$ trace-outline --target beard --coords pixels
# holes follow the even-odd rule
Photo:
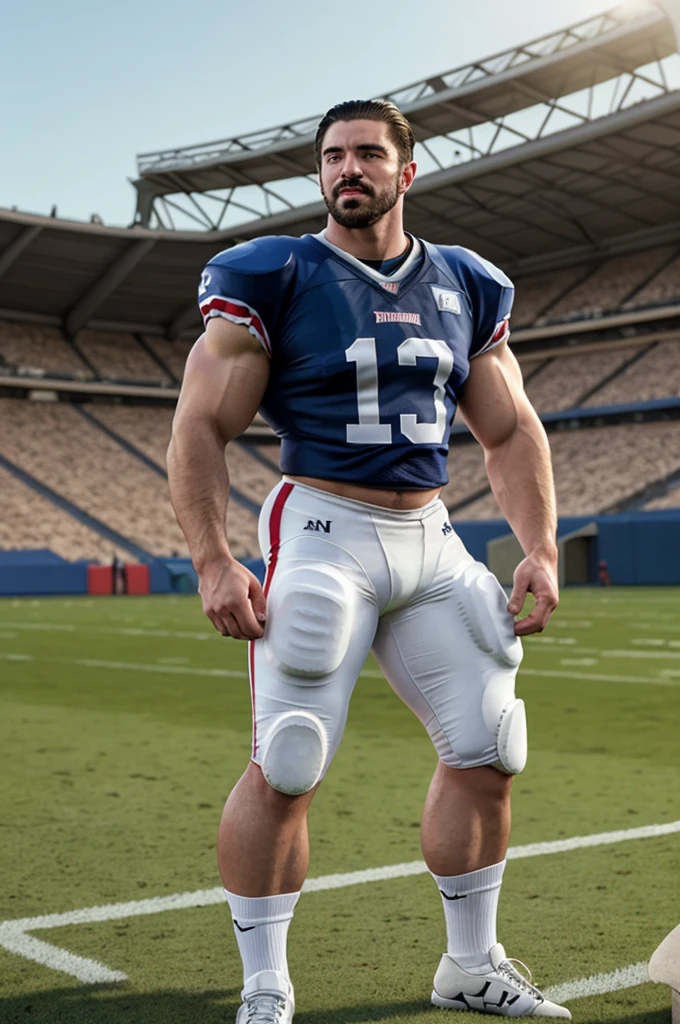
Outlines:
[[[357,179],[349,179],[339,182],[334,188],[330,197],[322,190],[322,196],[330,214],[337,223],[346,228],[353,229],[362,229],[372,226],[395,206],[399,197],[398,185],[399,175],[393,183],[380,192],[376,192],[373,188]],[[340,195],[341,189],[349,187],[360,189],[368,198],[369,202],[355,197],[345,198]]]

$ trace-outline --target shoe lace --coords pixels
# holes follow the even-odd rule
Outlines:
[[[532,984],[532,975],[531,971],[526,964],[519,960],[514,958],[507,958],[499,964],[497,970],[506,976],[516,985],[522,990],[538,999],[543,999],[542,995],[538,989]]]
[[[278,1024],[285,1009],[285,997],[276,995],[258,994],[245,1001],[247,1009],[246,1018],[247,1024]]]

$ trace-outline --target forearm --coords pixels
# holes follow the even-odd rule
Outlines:
[[[225,444],[208,423],[197,422],[174,431],[167,455],[168,478],[171,501],[179,524],[185,536],[196,570],[200,573],[205,565],[220,558],[230,558],[226,529],[226,515],[229,492],[229,479],[225,456]]]
[[[549,445],[543,428],[537,417],[531,415],[518,419],[515,428],[503,442],[485,452],[487,474],[495,497],[525,554],[540,553],[556,561],[556,535],[557,527],[555,494]]]

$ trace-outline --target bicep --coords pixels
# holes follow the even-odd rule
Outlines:
[[[269,359],[259,343],[243,325],[237,325],[220,318],[209,320],[205,334],[198,339],[188,358],[173,427],[173,432],[200,423],[209,425],[225,444],[242,433],[252,421],[260,404],[269,379]]]
[[[507,440],[523,422],[537,421],[537,416],[524,391],[521,372],[515,357],[505,341],[485,354],[471,360],[469,374],[458,404],[464,419],[473,434],[487,451]]]

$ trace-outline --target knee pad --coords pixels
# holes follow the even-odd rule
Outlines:
[[[522,658],[521,640],[514,635],[513,617],[507,610],[507,597],[496,577],[481,564],[473,561],[454,582],[462,618],[468,631],[480,649],[495,660],[501,668],[517,668]]]
[[[513,775],[521,773],[526,765],[528,751],[527,738],[527,729],[525,707],[523,700],[514,697],[503,709],[498,727],[497,740],[498,761],[494,763],[493,767],[506,774]]]
[[[266,735],[262,747],[260,766],[264,778],[273,789],[291,796],[303,794],[310,791],[321,778],[326,760],[328,747],[326,731],[320,719],[309,711],[291,711],[279,715]]]
[[[336,566],[301,563],[285,569],[276,580],[269,598],[268,623],[264,646],[267,658],[274,668],[301,681],[315,681],[329,675],[339,667],[348,649],[353,625],[354,611],[351,584]]]

